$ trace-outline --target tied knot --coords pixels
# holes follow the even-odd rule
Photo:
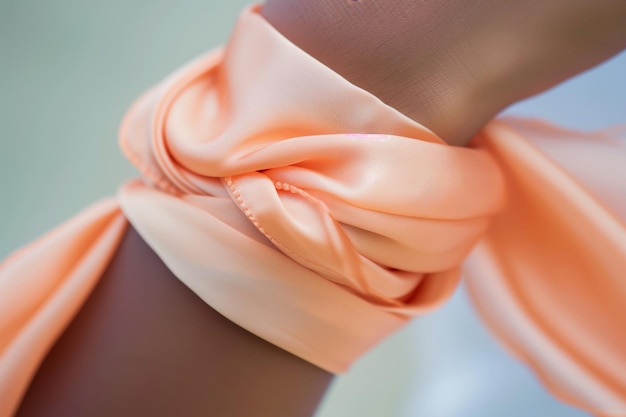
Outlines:
[[[120,136],[123,150],[151,185],[174,196],[231,199],[256,229],[284,254],[359,297],[393,312],[424,311],[443,301],[454,289],[459,277],[459,265],[486,229],[491,216],[502,207],[503,182],[496,164],[481,150],[448,146],[432,132],[388,106],[369,93],[353,85],[282,38],[276,31],[265,30],[236,30],[227,47],[198,58],[149,91],[134,104],[124,120]],[[251,15],[243,18],[246,28],[267,24]]]

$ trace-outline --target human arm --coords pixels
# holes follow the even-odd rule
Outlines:
[[[382,1],[268,0],[262,11],[265,18],[295,43],[357,85],[373,93],[387,103],[428,127],[448,142],[457,145],[465,144],[489,120],[507,106],[551,87],[602,62],[626,48],[626,2],[620,0],[478,1],[431,1],[400,0]]]

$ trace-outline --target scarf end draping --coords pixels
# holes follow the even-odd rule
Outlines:
[[[93,205],[28,245],[16,251],[0,265],[0,417],[8,417],[12,415],[41,363],[50,349],[77,313],[92,291],[116,251],[126,229],[127,223],[115,200],[108,199]]]

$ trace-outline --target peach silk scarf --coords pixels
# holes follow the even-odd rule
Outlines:
[[[488,125],[467,148],[448,146],[432,132],[349,82],[296,47],[250,8],[243,13],[226,48],[199,57],[138,98],[121,124],[120,143],[125,154],[140,170],[143,178],[123,184],[116,198],[101,201],[14,254],[0,266],[0,417],[11,416],[43,358],[89,295],[116,250],[129,221],[177,277],[214,309],[247,330],[330,372],[344,372],[356,358],[411,319],[440,305],[457,287],[463,262],[468,256],[469,287],[483,318],[514,352],[535,369],[550,390],[563,400],[599,415],[626,415],[626,198],[626,148],[608,135],[587,135],[558,129],[537,121],[497,120]]]

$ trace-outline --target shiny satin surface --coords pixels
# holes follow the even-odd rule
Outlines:
[[[392,109],[367,92],[352,85],[297,48],[252,11],[243,16],[225,52],[215,51],[194,61],[136,101],[121,126],[121,147],[152,185],[136,182],[123,186],[118,199],[126,216],[175,274],[211,306],[250,331],[331,372],[343,372],[355,358],[414,315],[429,310],[446,299],[456,287],[460,274],[459,265],[488,226],[488,218],[502,206],[504,185],[495,162],[483,151],[448,146],[430,131]],[[207,283],[206,271],[219,271],[224,281]],[[244,310],[236,300],[246,300]]]
[[[601,155],[592,144],[595,139],[525,121],[495,121],[486,128],[469,149],[448,146],[427,129],[354,86],[291,44],[251,9],[245,10],[226,48],[198,58],[143,95],[129,111],[121,126],[120,141],[124,153],[140,170],[143,178],[123,185],[117,197],[94,206],[3,262],[0,278],[0,416],[10,416],[42,358],[81,305],[111,257],[129,220],[175,275],[215,309],[249,331],[331,372],[342,372],[363,353],[415,315],[424,313],[446,300],[458,283],[461,263],[481,237],[486,237],[470,260],[472,290],[486,320],[522,357],[537,368],[556,395],[590,411],[617,414],[624,411],[624,361],[623,338],[616,329],[625,310],[611,300],[624,299],[624,287],[610,267],[624,261],[624,221],[605,225],[588,238],[590,218],[618,217],[620,181],[597,177],[595,182],[573,181],[573,190],[605,196],[606,204],[592,210],[573,211],[573,221],[551,234],[556,243],[578,245],[585,257],[573,257],[557,266],[542,247],[552,248],[555,242],[534,237],[560,218],[561,210],[542,215],[545,198],[563,187],[546,187],[569,163],[547,155],[563,155],[570,137],[580,137],[580,151],[615,160],[612,170],[624,160],[623,147],[616,141]],[[576,277],[595,295],[587,299],[581,321],[577,298],[555,304],[545,299],[570,287],[572,272],[597,267],[593,285],[586,274]],[[536,337],[517,340],[505,333],[522,325],[509,318],[510,309],[528,321]],[[554,146],[520,154],[524,144],[546,142],[549,135]],[[511,166],[529,169],[537,175],[510,175]],[[563,362],[577,369],[576,379],[564,377]],[[511,204],[518,197],[531,207],[527,210]],[[605,350],[613,354],[594,361],[593,353]],[[520,281],[532,284],[527,293],[517,290]],[[542,339],[552,339],[553,351],[541,346]],[[518,245],[532,245],[536,251],[518,251]],[[536,265],[536,273],[528,274],[526,265]],[[575,171],[583,178],[592,178],[584,171]],[[56,271],[42,278],[40,270]],[[553,204],[580,202],[566,199]]]
[[[623,330],[626,309],[626,141],[611,133],[590,134],[562,129],[539,121],[510,119],[506,121],[494,121],[475,139],[475,145],[487,150],[498,159],[507,178],[509,197],[506,208],[493,219],[492,225],[466,264],[468,288],[482,317],[511,351],[533,367],[544,384],[560,398],[568,403],[601,415],[626,416],[626,334]]]

